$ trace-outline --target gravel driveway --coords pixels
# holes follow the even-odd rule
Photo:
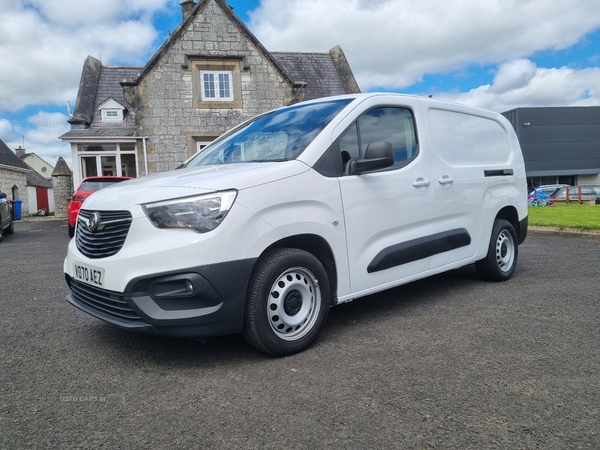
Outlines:
[[[0,449],[56,448],[341,449],[600,449],[600,241],[586,238],[531,234],[520,248],[520,260],[513,279],[503,284],[480,281],[471,266],[333,308],[321,339],[305,353],[278,359],[258,354],[238,336],[212,339],[205,343],[132,334],[105,324],[67,304],[62,262],[68,242],[66,221],[16,222],[15,232],[0,243]]]

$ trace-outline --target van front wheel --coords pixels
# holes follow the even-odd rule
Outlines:
[[[251,280],[248,294],[243,332],[243,336],[248,343],[261,351],[276,356],[285,356],[304,350],[314,342],[324,325],[327,318],[330,302],[330,288],[327,273],[318,259],[306,251],[291,248],[277,250],[267,255],[259,262]]]
[[[505,220],[496,220],[493,227],[487,255],[484,259],[476,262],[476,268],[480,276],[485,279],[495,281],[504,281],[509,279],[512,275],[516,267],[518,256],[518,244],[515,230],[512,224]]]

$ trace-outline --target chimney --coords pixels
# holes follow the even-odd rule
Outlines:
[[[16,156],[20,158],[22,158],[26,153],[25,149],[23,149],[20,145],[17,150],[16,148]]]
[[[192,9],[196,6],[196,3],[192,0],[185,0],[180,4],[182,8],[182,21],[184,21],[188,18],[191,13]]]

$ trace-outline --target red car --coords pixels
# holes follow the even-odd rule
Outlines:
[[[68,218],[69,222],[68,227],[68,232],[70,237],[74,236],[75,229],[78,213],[85,199],[95,192],[99,190],[114,184],[131,179],[131,177],[119,176],[95,176],[84,178],[72,196],[68,206]]]

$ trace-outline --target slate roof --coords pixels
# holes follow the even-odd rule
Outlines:
[[[135,126],[113,126],[111,127],[99,127],[84,129],[73,129],[59,137],[63,139],[92,138],[98,139],[105,138],[125,138],[137,136],[137,131]]]
[[[33,170],[16,155],[1,139],[0,141],[0,166],[6,166],[16,169],[14,170],[24,171]]]
[[[120,83],[121,81],[134,79],[138,77],[142,68],[133,66],[129,67],[121,66],[102,66],[99,77],[93,111],[97,112],[100,105],[111,97],[127,109],[128,103],[125,101],[123,89]],[[98,127],[103,125],[101,119],[100,114],[93,115],[92,127]],[[125,116],[125,124],[135,125],[133,117],[130,115]]]
[[[88,55],[84,63],[73,117],[68,122],[76,128],[83,126],[87,127],[92,126],[102,126],[101,117],[96,117],[97,108],[108,99],[113,98],[127,108],[128,105],[124,98],[123,88],[119,82],[135,78],[139,75],[141,68],[132,66],[127,67],[119,66],[103,66],[100,60],[99,60]],[[125,123],[134,122],[134,117],[125,117]]]
[[[31,171],[27,173],[26,178],[26,182],[28,186],[47,188],[53,188],[53,184],[41,175],[34,170],[32,168]]]
[[[330,96],[347,94],[346,90],[333,59],[330,53],[301,53],[271,52],[271,54],[279,63],[294,83],[302,82],[307,83],[304,94],[304,100],[310,100]]]

